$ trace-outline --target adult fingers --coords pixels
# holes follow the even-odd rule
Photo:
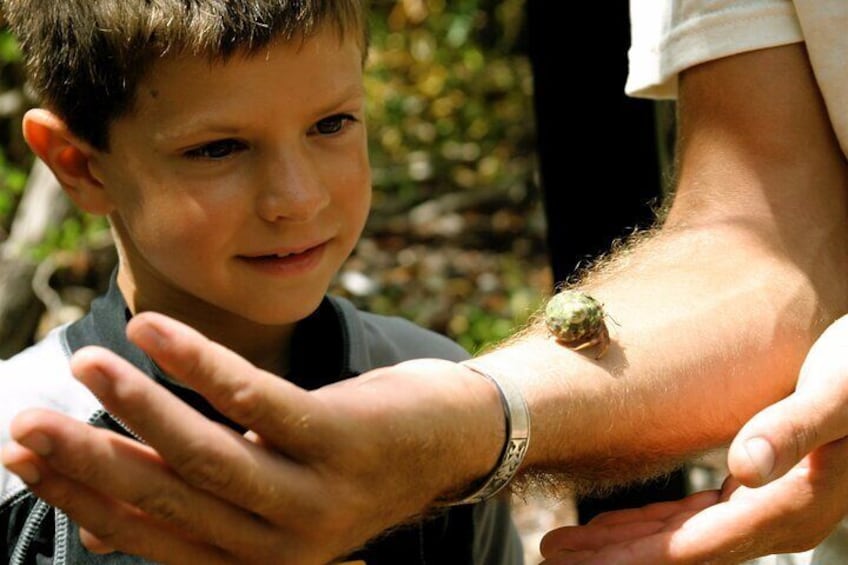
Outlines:
[[[658,565],[684,565],[710,562],[718,556],[722,556],[721,563],[735,563],[745,558],[734,559],[730,556],[738,545],[737,539],[728,539],[727,529],[737,527],[736,521],[720,522],[733,516],[710,520],[711,513],[722,505],[709,506],[700,513],[693,511],[686,511],[670,517],[652,532],[645,529],[645,535],[633,535],[618,539],[610,538],[606,543],[583,547],[582,545],[573,548],[549,546],[545,555],[549,559],[544,563],[552,565],[640,565],[647,563]],[[624,526],[610,526],[615,530]]]
[[[648,521],[666,520],[681,513],[700,510],[718,501],[721,492],[715,490],[709,490],[696,493],[679,500],[654,503],[638,508],[626,509],[599,514],[589,523],[593,525],[609,525]]]
[[[562,552],[558,554],[547,557],[540,565],[574,565],[579,564],[588,559],[591,559],[596,553],[595,551],[574,551]]]
[[[324,454],[325,439],[334,432],[325,430],[324,422],[333,421],[323,418],[322,404],[306,391],[278,377],[257,368],[231,350],[209,340],[190,327],[160,314],[149,312],[136,315],[127,326],[128,337],[155,360],[171,377],[197,391],[230,419],[255,432],[267,442],[295,459],[309,459]]]
[[[329,558],[348,549],[324,534],[332,529],[317,527],[322,514],[313,510],[317,485],[309,485],[309,490],[294,489],[297,495],[303,495],[306,504],[288,503],[287,497],[271,488],[265,490],[266,495],[280,503],[279,515],[291,517],[290,524],[281,526],[252,515],[179,481],[175,473],[164,481],[155,467],[144,467],[145,458],[159,456],[147,447],[107,431],[94,428],[59,414],[32,412],[28,417],[38,423],[29,431],[41,436],[34,446],[43,452],[47,440],[50,452],[44,458],[14,442],[4,451],[4,460],[13,472],[19,471],[17,464],[23,461],[36,471],[36,480],[30,480],[32,491],[51,504],[69,512],[105,546],[146,556],[160,555],[149,548],[172,547],[175,553],[164,553],[178,563],[196,561],[180,559],[184,540],[191,542],[190,548],[202,547],[204,552],[223,555],[234,563],[295,563],[299,565],[327,562]],[[104,502],[121,505],[152,521],[154,526],[171,532],[166,540],[156,528],[136,528],[129,513],[121,520],[109,521],[111,507]],[[85,475],[84,481],[77,481],[58,471],[58,467],[71,468],[71,473]],[[86,435],[86,430],[91,433],[90,443],[65,440],[75,434]],[[103,504],[89,505],[91,492],[102,498]],[[101,448],[112,441],[119,447],[112,452],[113,447]],[[184,492],[200,494],[200,503],[191,495]],[[102,468],[107,471],[101,475],[91,469]],[[54,423],[45,425],[42,420],[56,419]],[[176,489],[171,488],[172,479],[177,481]],[[314,519],[304,520],[303,515]]]
[[[848,435],[848,357],[844,353],[848,344],[848,315],[831,325],[813,345],[802,367],[796,391],[785,399],[765,409],[753,417],[739,432],[731,445],[728,458],[731,473],[745,485],[758,486],[780,477],[816,448],[837,440]]]
[[[159,524],[139,510],[102,494],[86,485],[72,480],[54,472],[45,460],[19,446],[12,445],[4,449],[4,462],[12,471],[22,461],[37,472],[37,479],[28,485],[31,491],[42,500],[63,510],[73,522],[92,533],[100,542],[89,549],[99,553],[112,549],[140,556],[162,563],[188,563],[199,562],[220,565],[235,563],[225,553],[215,548],[196,543]],[[82,536],[84,543],[87,537]]]
[[[35,465],[39,470],[39,481],[29,480],[35,493],[65,510],[79,506],[80,502],[75,492],[64,490],[69,482],[87,485],[81,496],[92,490],[109,499],[118,499],[173,528],[177,528],[191,536],[214,540],[223,547],[235,548],[265,544],[272,527],[256,516],[205,492],[186,485],[161,459],[151,448],[117,434],[79,422],[63,415],[42,410],[31,410],[18,415],[11,424],[12,437],[17,443],[9,446],[4,461],[12,464],[11,471],[18,465]],[[39,454],[42,461],[22,453],[23,447]],[[216,516],[216,520],[196,520],[197,516]],[[238,531],[224,524],[239,524]],[[45,464],[50,467],[50,471],[44,475]],[[61,476],[54,469],[61,469]]]
[[[107,409],[143,439],[190,485],[270,519],[288,512],[308,512],[313,510],[310,497],[301,494],[309,491],[311,476],[290,460],[251,442],[220,425],[210,421],[121,358],[104,349],[84,348],[76,353],[72,360],[72,368],[77,378],[92,390]]]
[[[640,565],[644,563],[678,565],[701,563],[738,563],[761,555],[804,551],[818,544],[844,515],[848,497],[848,439],[820,447],[809,456],[809,461],[797,466],[775,481],[758,489],[737,488],[730,482],[726,487],[730,494],[696,512],[687,511],[667,516],[662,530],[642,537],[638,536],[604,545],[577,545],[572,541],[562,546],[550,545],[545,548],[549,565],[596,564],[623,564]]]
[[[79,535],[82,543],[90,552],[98,554],[108,554],[117,551],[115,548],[110,546],[91,532],[80,527],[79,531]]]
[[[541,553],[547,557],[552,556],[561,551],[597,550],[610,545],[634,540],[650,536],[667,528],[670,521],[678,520],[685,516],[689,516],[716,503],[720,497],[718,491],[703,491],[680,500],[653,504],[644,507],[603,513],[584,526],[569,526],[554,530],[545,535],[540,546]]]
[[[292,407],[288,392],[299,390],[278,378],[267,376],[225,350],[217,349],[209,359],[188,361],[184,376],[167,357],[192,359],[211,343],[177,324],[177,334],[167,338],[168,346],[144,344],[146,338],[136,340],[148,348],[156,361],[173,376],[202,394],[207,394],[197,383],[212,373],[213,389],[228,390],[237,397],[256,380],[269,397],[278,396],[281,420],[294,413],[298,416],[282,425],[276,434],[288,429],[299,449],[288,450],[287,437],[274,438],[275,452],[206,420],[127,362],[103,349],[89,348],[76,352],[71,365],[78,378],[95,392],[105,407],[146,440],[187,483],[264,517],[277,527],[279,543],[288,542],[293,548],[289,552],[301,551],[300,564],[333,557],[359,546],[384,529],[420,511],[449,485],[453,485],[454,474],[421,473],[422,458],[409,456],[418,454],[417,445],[443,445],[429,440],[457,433],[446,420],[419,418],[420,411],[408,414],[383,397],[377,398],[379,379],[362,380],[371,386],[339,385],[311,395],[300,391],[300,404]],[[394,387],[401,390],[402,406],[428,405],[406,387]],[[388,413],[401,415],[399,424],[387,437]],[[262,442],[269,443],[268,428],[257,427]],[[396,458],[395,464],[386,467],[383,460],[387,452]],[[379,399],[378,409],[360,399]],[[330,430],[334,426],[333,434],[307,432],[314,429]],[[145,316],[149,319],[169,325],[163,317]],[[433,386],[411,378],[428,392]],[[280,382],[288,389],[285,393],[273,388]],[[162,348],[170,355],[156,355],[157,348]],[[306,447],[309,441],[318,444],[317,448]],[[182,358],[180,347],[190,352]],[[228,413],[219,398],[219,409]],[[198,515],[197,520],[215,519]],[[269,411],[269,419],[279,417]]]
[[[645,537],[661,531],[666,526],[664,521],[646,521],[604,526],[604,525],[567,526],[553,530],[545,535],[540,542],[540,553],[545,557],[550,557],[562,552],[569,552],[597,550],[606,546]]]

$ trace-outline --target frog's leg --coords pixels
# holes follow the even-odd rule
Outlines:
[[[601,358],[606,352],[610,344],[610,338],[609,334],[608,329],[605,323],[602,323],[601,330],[596,338],[599,349],[595,358],[596,360]]]
[[[594,359],[600,359],[606,352],[610,343],[610,337],[606,324],[602,324],[598,334],[588,340],[580,342],[566,342],[561,340],[557,340],[564,345],[575,351],[578,351],[595,346],[600,347]]]

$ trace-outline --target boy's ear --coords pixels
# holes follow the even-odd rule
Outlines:
[[[23,121],[23,130],[24,136],[31,149],[52,171],[67,194],[78,207],[87,212],[99,215],[107,215],[114,207],[103,185],[92,173],[90,165],[95,149],[72,134],[63,120],[50,111],[43,109],[31,109],[25,115]]]

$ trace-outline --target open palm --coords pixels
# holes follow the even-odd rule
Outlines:
[[[680,500],[602,514],[586,525],[560,528],[552,531],[543,539],[541,550],[549,565],[585,563],[638,564],[738,563],[761,555],[805,551],[820,543],[848,511],[848,402],[848,357],[845,353],[848,342],[848,315],[831,325],[813,345],[801,369],[796,391],[788,397],[757,414],[741,430],[730,447],[728,463],[732,475],[720,491],[701,492]]]
[[[602,514],[586,525],[560,528],[549,533],[542,541],[542,553],[546,558],[545,565],[650,563],[663,564],[705,563],[737,563],[760,555],[809,549],[823,539],[848,508],[848,440],[842,440],[817,449],[781,478],[759,488],[744,487],[731,478],[726,481],[721,491],[704,491],[680,500]]]

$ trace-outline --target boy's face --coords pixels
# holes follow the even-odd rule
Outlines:
[[[222,64],[195,58],[166,59],[157,63],[139,87],[134,112],[117,120],[110,129],[110,152],[94,154],[89,170],[103,185],[114,207],[110,216],[122,246],[121,288],[135,310],[154,309],[197,321],[219,319],[224,312],[262,324],[287,324],[307,316],[316,308],[335,273],[352,250],[362,230],[369,209],[371,189],[364,120],[361,52],[355,41],[340,41],[333,30],[326,30],[304,41],[277,42],[249,57],[237,56]]]

